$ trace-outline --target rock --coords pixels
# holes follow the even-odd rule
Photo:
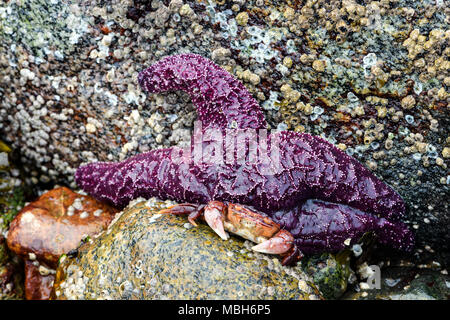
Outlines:
[[[5,265],[0,265],[0,300],[21,300],[24,298],[23,277],[20,273],[19,266],[9,263]]]
[[[239,238],[233,237],[227,241],[223,241],[204,223],[195,228],[191,226],[185,217],[170,215],[159,215],[157,211],[168,206],[169,202],[162,203],[153,198],[147,201],[137,201],[122,212],[106,231],[96,238],[80,247],[76,256],[72,258],[66,256],[62,258],[58,267],[52,297],[56,299],[316,299],[321,297],[309,278],[299,267],[289,268],[281,266],[278,258],[252,252],[248,243]]]
[[[5,265],[9,258],[8,249],[7,247],[5,238],[1,235],[0,236],[0,265]]]
[[[33,261],[26,260],[25,263],[25,298],[28,300],[47,300],[49,299],[55,276],[55,275],[42,270],[43,265],[36,266]],[[44,266],[45,270],[49,270],[49,268]]]
[[[10,223],[24,205],[26,189],[21,176],[21,171],[13,164],[17,160],[14,156],[11,148],[0,140],[0,234],[6,235]]]
[[[301,3],[247,1],[235,13],[226,3],[186,1],[181,5],[166,6],[164,1],[107,2],[95,0],[89,2],[75,1],[69,6],[61,1],[30,0],[22,4],[12,1],[3,2],[0,7],[3,26],[0,36],[0,100],[0,132],[21,154],[31,182],[50,181],[73,183],[73,172],[82,162],[118,160],[151,149],[187,143],[196,116],[186,94],[144,95],[137,83],[137,73],[168,54],[191,52],[210,58],[215,49],[223,48],[232,52],[217,62],[238,77],[246,70],[255,76],[244,84],[260,101],[271,129],[279,127],[320,135],[343,148],[392,186],[405,198],[408,208],[405,220],[417,233],[417,248],[422,250],[429,245],[437,254],[450,252],[448,201],[450,179],[448,173],[448,118],[446,110],[449,101],[448,50],[448,16],[444,2],[402,1],[395,5],[370,0],[361,5],[356,1],[345,1],[331,4],[324,0],[318,0],[314,6]],[[298,103],[282,96],[281,88],[287,84],[300,96]],[[284,65],[285,58],[293,64]]]
[[[16,254],[25,260],[25,299],[48,300],[53,283],[55,271],[59,257],[63,254],[77,248],[82,240],[95,235],[105,229],[114,217],[115,209],[88,196],[78,194],[65,187],[60,187],[45,193],[35,201],[25,206],[10,224],[7,241],[10,249]]]
[[[11,223],[7,239],[9,248],[18,255],[27,260],[36,260],[47,264],[52,267],[56,267],[59,257],[63,254],[78,247],[81,241],[87,237],[94,235],[105,229],[113,218],[116,210],[88,196],[78,194],[65,187],[59,187],[44,194],[35,201],[24,207]]]
[[[23,299],[24,288],[23,287],[23,267],[17,256],[9,251],[5,237],[7,234],[10,223],[23,206],[25,201],[24,195],[25,189],[20,175],[20,171],[14,164],[14,159],[12,149],[0,140],[0,300],[9,299]]]
[[[10,253],[7,247],[6,243],[6,239],[0,234],[0,300],[8,300],[23,299],[24,292],[23,283],[22,265],[17,257]]]
[[[381,289],[359,290],[359,292],[351,291],[345,294],[344,299],[359,300],[448,300],[450,297],[450,278],[446,272],[443,273],[432,269],[420,269],[412,267],[390,267],[382,270],[381,275]]]
[[[349,277],[352,272],[349,265],[350,261],[350,254],[347,249],[338,254],[332,254],[326,253],[306,258],[302,261],[302,266],[305,272],[311,276],[314,282],[318,287],[324,298],[329,299],[337,299],[341,297],[346,290]]]

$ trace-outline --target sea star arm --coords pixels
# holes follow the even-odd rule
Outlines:
[[[75,174],[75,180],[78,186],[99,200],[106,201],[119,208],[124,207],[132,200],[141,197],[149,198],[156,197],[180,201],[187,200],[197,203],[204,203],[209,200],[209,189],[202,179],[202,174],[197,167],[191,165],[189,152],[185,149],[175,148],[159,149],[137,155],[120,162],[94,162],[79,167]],[[176,155],[177,161],[173,160]]]
[[[302,205],[290,210],[281,210],[271,215],[272,219],[279,224],[293,235],[295,239],[295,243],[301,251],[308,254],[326,251],[332,252],[336,252],[357,241],[367,232],[373,231],[379,242],[401,250],[410,251],[414,245],[413,235],[406,225],[400,222],[393,222],[342,204],[338,204],[315,199],[309,199]],[[347,244],[347,239],[352,240]]]
[[[280,143],[280,157],[284,170],[284,174],[290,177],[292,187],[297,193],[301,200],[307,200],[302,196],[307,194],[307,198],[315,198],[336,203],[348,205],[366,212],[372,213],[391,220],[397,220],[404,214],[405,205],[400,195],[391,187],[384,183],[369,170],[355,159],[320,137],[302,133],[290,132],[282,132],[278,134]]]
[[[409,229],[402,223],[390,221],[345,205],[333,203],[315,199],[311,199],[292,209],[282,210],[268,215],[251,207],[230,203],[226,204],[219,201],[210,201],[206,206],[187,203],[178,204],[163,210],[159,213],[181,215],[187,215],[190,222],[196,225],[193,220],[201,218],[224,240],[228,240],[228,235],[225,230],[257,243],[252,249],[259,252],[271,254],[280,254],[284,256],[282,264],[292,264],[299,260],[305,252],[309,254],[325,251],[335,252],[343,249],[358,241],[367,232],[374,232],[380,242],[407,251],[411,250],[413,246],[413,236]]]
[[[138,80],[142,88],[148,92],[157,93],[166,91],[179,90],[187,92],[197,109],[198,119],[203,122],[204,127],[213,126],[220,128],[236,128],[245,129],[249,128],[258,129],[266,128],[266,122],[263,114],[257,102],[247,90],[243,84],[226,71],[218,66],[208,59],[196,54],[180,54],[166,57],[139,73]]]

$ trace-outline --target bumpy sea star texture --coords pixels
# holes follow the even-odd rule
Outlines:
[[[230,74],[209,60],[201,56],[192,54],[183,54],[170,56],[154,64],[139,74],[138,79],[139,83],[146,91],[155,93],[172,90],[182,90],[187,92],[197,109],[198,119],[206,124],[224,128],[231,126],[243,129],[248,128],[258,129],[267,127],[264,116],[257,102],[246,89],[244,85]]]
[[[95,197],[121,207],[136,197],[156,197],[182,202],[205,203],[212,200],[227,201],[251,206],[267,214],[293,234],[299,248],[305,252],[315,252],[325,250],[335,251],[344,248],[346,239],[358,240],[364,232],[375,231],[381,242],[406,250],[411,249],[413,242],[412,234],[405,225],[397,221],[405,211],[404,203],[399,194],[380,180],[356,160],[321,138],[302,133],[284,131],[271,134],[257,145],[258,150],[270,153],[277,144],[279,162],[270,157],[264,162],[251,163],[235,161],[219,163],[193,161],[191,155],[194,150],[193,146],[189,149],[172,148],[155,150],[135,156],[118,163],[97,162],[80,167],[75,174],[76,184]],[[248,129],[264,129],[266,125],[263,115],[258,105],[242,84],[225,71],[207,59],[193,54],[182,54],[165,58],[140,73],[138,81],[147,92],[160,92],[170,90],[183,90],[191,96],[203,125],[202,150],[208,149],[214,141],[214,133],[208,133],[208,129],[215,128],[226,134],[229,128]],[[239,148],[246,148],[246,145],[237,145],[234,155],[239,154]],[[180,156],[174,161],[173,154]]]

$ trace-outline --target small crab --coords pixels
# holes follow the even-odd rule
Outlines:
[[[229,236],[226,231],[240,236],[257,244],[251,249],[260,253],[273,254],[279,254],[283,256],[282,265],[288,265],[301,259],[303,255],[297,247],[291,233],[281,228],[279,224],[275,222],[265,214],[250,207],[237,204],[217,201],[211,201],[206,204],[181,203],[162,210],[158,213],[180,215],[188,214],[188,220],[192,225],[197,226],[196,220],[201,218],[224,240],[228,240]]]

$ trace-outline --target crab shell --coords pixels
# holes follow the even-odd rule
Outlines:
[[[280,225],[271,220],[271,219],[253,211],[246,207],[236,204],[228,204],[228,206],[224,206],[224,228],[228,231],[256,243],[260,243],[274,236],[280,229]]]

